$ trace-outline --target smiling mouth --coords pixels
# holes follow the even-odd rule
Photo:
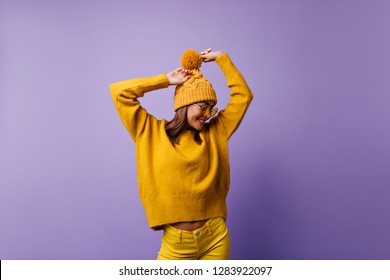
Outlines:
[[[199,122],[203,124],[209,119],[198,119]]]

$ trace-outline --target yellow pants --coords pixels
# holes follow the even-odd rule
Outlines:
[[[157,259],[161,260],[223,260],[228,259],[230,251],[230,239],[227,227],[224,218],[215,218],[207,221],[204,226],[199,229],[192,231],[179,230],[169,225],[165,226],[161,247]]]

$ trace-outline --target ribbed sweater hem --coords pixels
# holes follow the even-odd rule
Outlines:
[[[213,201],[208,201],[203,197],[186,197],[178,196],[174,199],[170,198],[165,199],[160,197],[153,199],[142,200],[150,228],[157,230],[162,229],[164,225],[180,222],[203,220],[219,217],[227,218],[227,211],[225,198],[214,198],[217,199]]]

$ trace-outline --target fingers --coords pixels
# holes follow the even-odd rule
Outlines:
[[[206,49],[202,52],[199,54],[203,55],[208,53],[212,51],[211,50],[213,49],[209,48],[207,49]]]
[[[185,69],[181,67],[180,66],[177,70],[179,73],[185,76],[191,75],[191,71]]]
[[[178,78],[182,80],[181,82],[185,82],[186,81],[191,77],[192,73],[192,72],[181,67],[179,67],[178,70]]]
[[[211,51],[212,49],[210,48],[200,53],[200,55],[203,60],[203,62],[207,62],[214,61],[223,53],[220,51]]]
[[[213,51],[211,50],[213,49],[209,48],[200,53],[201,56],[204,62],[208,62],[213,60],[212,54],[214,53],[210,51]]]

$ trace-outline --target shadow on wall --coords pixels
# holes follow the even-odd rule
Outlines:
[[[238,182],[232,182],[232,188],[229,194],[228,202],[229,204],[229,212],[228,223],[231,236],[231,259],[290,259],[291,247],[299,247],[298,244],[291,246],[291,243],[298,233],[301,224],[292,210],[294,207],[294,200],[290,199],[290,191],[293,187],[292,184],[293,180],[277,159],[267,160],[263,159],[261,164],[254,160],[246,166],[252,166],[247,174],[240,174],[241,180],[235,180]]]

